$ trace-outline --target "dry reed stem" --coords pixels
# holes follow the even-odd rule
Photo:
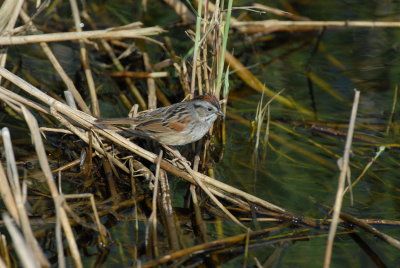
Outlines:
[[[400,241],[378,230],[374,227],[369,224],[382,224],[395,225],[399,225],[400,223],[399,221],[392,221],[382,222],[386,220],[379,220],[359,219],[349,214],[342,212],[340,212],[340,217],[344,223],[345,222],[350,223],[361,228],[386,242],[396,248],[400,249]],[[323,206],[327,209],[329,207]],[[333,220],[330,221],[333,222]]]
[[[39,162],[53,199],[55,205],[57,205],[57,201],[60,195],[55,184],[47,158],[47,156],[40,133],[38,124],[35,117],[29,112],[25,106],[22,106],[21,108],[26,121],[29,127],[35,149],[38,156]],[[69,223],[67,215],[63,207],[59,208],[59,214],[60,218],[71,252],[72,257],[77,268],[78,267],[82,267],[82,263],[80,257],[79,252],[73,233],[72,229]]]
[[[164,78],[169,76],[168,72],[150,72],[148,71],[144,72],[126,71],[121,71],[119,72],[112,72],[110,75],[113,77],[121,77],[140,78]]]
[[[257,237],[281,229],[281,227],[272,227],[270,228],[266,228],[259,231],[250,232],[249,236],[247,232],[242,234],[215,240],[198,245],[177,251],[171,253],[163,256],[155,260],[144,263],[142,267],[145,268],[153,267],[167,263],[178,259],[187,256],[192,256],[199,254],[205,254],[210,251],[215,250],[222,247],[226,248],[233,245],[238,243],[245,242],[247,235],[251,238]]]
[[[73,161],[60,167],[53,170],[52,169],[52,173],[54,173],[66,170],[80,164],[81,163],[81,159],[77,159]],[[96,155],[97,155],[95,151],[92,155],[92,157]]]
[[[83,39],[106,39],[129,38],[133,38],[142,39],[149,36],[157,35],[164,32],[164,30],[157,26],[144,28],[127,30],[111,29],[77,32],[52,33],[48,34],[42,34],[22,36],[0,37],[0,45],[25,45],[31,43],[50,42],[69,41]]]
[[[161,193],[160,200],[161,206],[161,211],[164,215],[165,221],[166,221],[167,233],[168,235],[170,248],[174,251],[180,249],[178,233],[179,233],[179,222],[177,225],[175,222],[174,215],[174,211],[172,205],[170,189],[166,172],[164,170],[160,170],[160,178],[159,176]]]
[[[263,33],[269,33],[277,31],[287,31],[291,32],[300,31],[311,31],[320,30],[324,27],[331,28],[341,28],[345,27],[360,28],[400,28],[400,22],[368,21],[291,21],[269,20],[263,21],[237,21],[231,23],[231,27],[235,28],[242,33],[248,34]]]
[[[5,88],[0,86],[0,94],[8,98],[18,102],[32,108],[42,113],[46,114],[50,114],[50,112],[48,108],[31,100],[25,98]]]
[[[71,108],[78,109],[76,105],[76,103],[71,92],[72,91],[65,90],[67,91],[63,91],[65,100],[66,102]]]
[[[201,66],[198,67],[202,68],[202,70],[204,78],[204,84],[205,92],[211,92],[211,89],[209,75],[208,67],[209,69],[208,62],[208,50],[207,43],[206,41],[202,47],[202,55],[203,57]],[[205,33],[210,30],[209,14],[207,5],[211,2],[207,0],[205,4],[205,9],[204,13],[203,26],[201,29],[201,33],[204,37]],[[203,88],[199,86],[198,90],[200,95],[204,94],[203,93]],[[201,70],[198,72],[201,73]]]
[[[62,229],[60,213],[60,209],[64,200],[61,196],[55,200],[56,220],[55,231],[56,245],[57,251],[58,267],[62,268],[66,268],[64,249],[62,237]],[[61,172],[58,172],[59,181],[59,185],[61,189]]]
[[[55,128],[43,127],[41,127],[39,128],[42,133],[47,132],[63,133],[64,134],[74,134],[70,131],[65,129]]]
[[[217,76],[215,91],[215,95],[220,96],[220,93],[222,85],[222,80],[224,69],[224,65],[226,57],[225,55],[227,51],[227,43],[229,34],[230,24],[231,14],[232,10],[233,0],[228,0],[227,6],[228,5],[226,12],[220,14],[224,14],[227,16],[225,17],[220,15],[219,20],[220,18],[220,22],[219,25],[224,24],[224,27],[222,35],[222,42],[221,46],[218,46],[218,49],[220,49],[220,54],[218,60],[218,65],[216,74]],[[223,3],[222,6],[223,8]]]
[[[353,136],[359,101],[360,91],[355,90],[355,95],[350,119],[348,132],[344,151],[343,158],[342,168],[340,173],[337,192],[335,202],[333,213],[332,220],[330,227],[329,232],[325,254],[324,264],[324,268],[329,268],[331,259],[333,244],[335,236],[343,200],[343,194],[347,172],[349,169],[349,158]]]
[[[0,95],[3,99],[3,101],[12,109],[8,109],[8,112],[15,118],[19,117],[13,111],[20,113],[20,109],[17,105],[15,101],[15,100],[12,99],[5,95],[0,93]]]
[[[10,266],[7,266],[7,265],[0,256],[0,268],[4,268],[11,267],[11,263]]]
[[[7,210],[11,215],[14,220],[17,224],[18,225],[20,225],[20,221],[18,212],[14,198],[6,175],[2,164],[0,160],[0,186],[1,184],[0,190],[1,198]]]
[[[36,259],[37,255],[35,255],[32,249],[28,247],[29,243],[28,241],[25,241],[24,237],[26,238],[28,237],[24,236],[19,232],[17,227],[13,224],[12,220],[7,213],[3,213],[3,220],[6,227],[12,239],[14,246],[14,248],[20,260],[23,267],[30,268],[30,267],[37,268],[41,267],[37,258]]]
[[[160,152],[156,161],[156,169],[154,185],[152,201],[152,210],[151,214],[149,218],[149,222],[148,227],[149,229],[147,233],[151,236],[152,243],[148,243],[148,245],[153,245],[153,252],[155,257],[159,256],[158,248],[157,231],[157,204],[159,185],[160,169],[160,165],[163,153],[162,149]]]
[[[28,213],[25,206],[25,198],[24,193],[20,186],[19,177],[15,160],[10,134],[8,128],[4,127],[1,131],[3,140],[4,149],[7,161],[7,172],[15,203],[17,212],[18,212],[19,226],[22,230],[25,240],[26,238],[27,245],[30,249],[35,255],[40,264],[45,267],[49,267],[50,265],[45,256],[36,239],[33,234],[30,224],[29,220]],[[24,107],[21,105],[22,112]]]
[[[55,56],[48,44],[44,42],[40,42],[40,46],[41,46],[43,51],[46,55],[50,61],[54,68],[60,76],[63,81],[64,82],[68,89],[72,94],[79,107],[85,112],[89,114],[90,114],[90,110],[89,108],[84,101],[81,95],[75,86],[73,82],[69,76],[67,74]],[[24,22],[26,23],[30,23],[30,26],[33,31],[37,31],[37,30],[36,26],[32,23],[31,19],[22,9],[20,15]]]
[[[220,0],[217,0],[215,4],[210,1],[207,2],[208,11],[207,9],[207,11],[214,14],[217,12],[217,13],[221,13],[221,11],[219,7],[220,5]],[[234,18],[232,18],[230,19],[231,23],[233,21],[238,21]],[[182,15],[180,14],[178,13],[178,15]],[[196,3],[198,2],[197,0]]]
[[[196,28],[194,44],[194,49],[192,63],[192,69],[190,89],[191,96],[193,99],[194,95],[195,88],[196,82],[196,77],[198,70],[198,66],[200,66],[198,62],[199,52],[201,45],[200,37],[201,33],[200,29],[201,29],[202,12],[203,8],[203,0],[199,0],[199,4],[197,9],[196,20]],[[200,86],[197,88],[201,88]]]
[[[107,180],[109,190],[110,194],[110,199],[111,199],[113,203],[117,203],[120,200],[119,196],[114,178],[116,177],[120,178],[116,170],[114,165],[110,164],[113,162],[112,161],[108,156],[108,162],[104,162],[102,166],[105,176]],[[106,151],[103,144],[102,145],[103,151]],[[112,175],[114,174],[115,176]]]
[[[64,195],[65,199],[73,199],[88,198],[90,202],[92,210],[93,210],[94,218],[98,231],[100,235],[101,242],[102,242],[104,246],[107,245],[106,230],[106,228],[101,224],[95,201],[93,194],[89,193],[85,193],[81,194],[72,194]]]
[[[305,17],[299,16],[295,14],[285,11],[275,8],[257,3],[254,3],[253,6],[249,6],[248,8],[255,9],[267,12],[268,13],[294,20],[301,21],[309,21],[309,19]]]
[[[250,231],[248,228],[246,235],[246,237],[244,243],[244,257],[243,255],[244,261],[242,267],[245,268],[247,267],[247,263],[249,247],[250,239]]]
[[[200,237],[203,243],[208,242],[209,240],[207,233],[207,228],[203,220],[200,207],[199,204],[196,191],[196,186],[192,184],[191,186],[190,184],[190,191],[192,198],[193,206],[195,214],[195,220],[199,231]]]
[[[263,268],[264,266],[263,267],[257,257],[252,258],[254,259],[255,265],[257,268]]]
[[[178,0],[162,0],[167,4],[172,8],[173,8],[176,13],[181,17],[183,23],[187,24],[192,23],[196,21],[196,17],[193,14],[185,4]]]
[[[132,239],[132,240],[134,244],[132,251],[133,259],[133,263],[137,263],[138,255],[139,235],[138,236],[139,230],[139,220],[138,209],[138,205],[135,198],[133,205],[134,209],[133,213],[135,218],[134,223],[134,239]],[[137,190],[135,178],[134,172],[135,174],[134,161],[131,157],[128,161],[130,173],[130,177],[132,193],[132,196],[137,196]],[[135,161],[137,162],[141,164],[139,161]]]
[[[196,186],[192,184],[191,186],[190,184],[190,191],[192,199],[194,211],[195,213],[195,221],[197,225],[198,230],[203,243],[208,242],[209,238],[207,234],[207,227],[203,220],[203,219],[198,199],[196,191]],[[199,161],[200,163],[200,156],[196,155],[193,162],[193,169],[194,171],[198,171]]]
[[[0,36],[11,35],[18,17],[18,15],[21,9],[24,2],[24,0],[8,0],[3,2],[3,4],[1,8],[1,16],[0,20],[2,21]],[[1,67],[5,67],[6,62],[7,58],[7,49],[3,47],[0,51],[0,65]],[[0,77],[0,83],[2,78],[3,77]]]
[[[20,9],[24,1],[6,0],[4,2],[3,0],[0,10],[0,29],[1,35],[5,34],[9,35],[10,33],[9,31],[13,29],[16,21],[16,18],[12,16]]]
[[[150,78],[147,78],[148,101],[148,109],[156,109],[157,107],[156,87],[154,78],[148,77]],[[144,67],[146,72],[151,73],[152,71],[152,69],[149,57],[147,53],[145,51],[143,54],[143,59]]]
[[[6,235],[2,234],[0,236],[0,245],[1,257],[5,259],[5,264],[6,262],[7,267],[12,267],[11,262],[10,253],[7,245],[7,241],[5,236]]]
[[[340,212],[340,218],[344,221],[352,224],[361,228],[377,237],[378,237],[389,244],[398,249],[400,249],[400,241],[386,234],[381,232],[369,224],[364,220],[363,219],[359,219],[349,214],[342,212]]]
[[[100,117],[100,109],[96,91],[94,80],[91,69],[87,50],[83,39],[80,39],[79,42],[82,67],[83,67],[90,95],[92,107],[92,114],[96,117]],[[77,32],[82,32],[81,23],[78,6],[76,0],[70,0],[70,2],[75,28]]]

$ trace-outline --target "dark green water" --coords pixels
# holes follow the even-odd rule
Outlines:
[[[397,144],[399,140],[397,128],[386,135],[385,131],[392,105],[395,87],[399,84],[399,29],[354,28],[326,29],[322,34],[318,48],[314,54],[317,35],[297,34],[286,36],[282,45],[278,42],[282,35],[276,34],[273,39],[274,49],[267,44],[245,45],[237,49],[238,53],[251,49],[256,57],[247,56],[247,66],[255,66],[252,71],[259,74],[259,79],[274,90],[285,89],[283,95],[294,99],[311,110],[309,88],[305,72],[309,71],[320,78],[323,84],[312,81],[318,118],[321,122],[348,123],[355,89],[361,90],[361,96],[355,132],[376,139],[378,144],[362,141],[355,139],[352,150],[351,161],[353,165],[351,172],[353,181],[375,154],[379,144]],[[318,204],[333,205],[339,174],[336,163],[337,158],[306,140],[314,141],[337,155],[343,155],[345,138],[332,135],[327,136],[311,130],[311,124],[303,124],[302,117],[292,110],[275,103],[271,107],[271,120],[275,120],[294,133],[289,133],[273,125],[269,128],[271,132],[283,138],[285,142],[270,139],[270,145],[260,149],[259,156],[266,152],[266,156],[255,163],[253,155],[253,141],[249,141],[251,130],[233,121],[228,121],[228,140],[224,160],[218,167],[219,178],[278,205],[300,214],[320,218],[326,213]],[[348,195],[343,204],[343,210],[359,218],[399,219],[399,151],[395,148],[388,148],[373,165],[354,190],[355,205],[351,206]],[[292,3],[298,13],[314,20],[383,20],[394,21],[398,18],[399,6],[397,1],[353,1],[347,3],[335,1],[306,1],[298,4],[294,1],[286,1]],[[322,237],[285,245],[274,267],[322,267],[327,239]],[[343,235],[335,240],[331,267],[376,267],[371,259],[349,236]],[[360,236],[381,258],[388,267],[399,266],[400,252],[369,234],[361,232]],[[254,108],[261,97],[258,93],[246,99],[251,102],[234,101],[230,111],[241,114],[245,118],[254,119]],[[293,148],[294,145],[314,154],[326,162],[326,166]],[[397,238],[399,233],[397,227],[377,227]],[[273,249],[263,249],[256,256],[268,256]],[[233,83],[233,91],[239,91],[241,86]],[[286,56],[281,57],[293,48],[300,48]],[[241,44],[241,40],[234,40],[235,45]],[[340,66],[331,60],[336,59]],[[400,109],[396,108],[395,117]],[[380,128],[371,126],[376,123]],[[335,94],[330,94],[327,88]]]

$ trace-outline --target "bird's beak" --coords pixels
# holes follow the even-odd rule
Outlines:
[[[222,111],[218,111],[217,114],[219,116],[223,117],[224,119],[225,115]]]

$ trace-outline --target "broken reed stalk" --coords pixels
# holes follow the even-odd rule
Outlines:
[[[329,232],[325,254],[324,264],[324,268],[329,268],[331,259],[333,244],[339,219],[341,209],[343,200],[343,193],[345,184],[345,180],[348,173],[349,167],[349,158],[352,142],[359,101],[360,91],[355,90],[355,95],[350,119],[349,126],[343,157],[341,172],[338,180],[338,184],[336,197],[333,212],[332,221],[330,227]]]
[[[110,73],[110,76],[115,77],[121,77],[140,78],[164,78],[169,76],[169,73],[167,72],[156,72],[152,71],[148,72],[148,71],[143,72],[129,71],[122,71],[120,72],[114,72]],[[130,108],[134,105],[132,105],[128,108]]]
[[[127,30],[123,29],[110,29],[90,31],[57,33],[43,34],[20,36],[0,37],[0,45],[25,45],[31,43],[50,42],[69,41],[83,39],[106,39],[129,38],[143,39],[150,40],[145,37],[150,36],[157,35],[164,32],[164,30],[157,26],[144,28]]]
[[[148,106],[147,104],[148,109],[156,109],[157,107],[156,87],[155,81],[153,78],[149,77],[145,80],[147,80],[148,98]],[[149,56],[148,53],[144,52],[142,57],[144,66],[146,72],[151,73],[152,71],[152,69]]]
[[[159,178],[160,184],[161,195],[159,195],[160,211],[164,217],[166,224],[169,243],[170,248],[174,251],[180,249],[179,243],[179,239],[178,234],[180,233],[178,228],[180,227],[179,223],[176,223],[174,217],[174,212],[171,199],[170,189],[168,181],[167,174],[164,170],[160,170],[160,174]]]
[[[301,31],[312,31],[319,30],[324,27],[331,28],[341,28],[345,27],[360,28],[400,28],[400,22],[369,21],[291,21],[269,20],[264,21],[235,21],[231,23],[231,27],[235,29],[244,34],[250,34],[269,33],[277,31],[286,31],[290,32]]]

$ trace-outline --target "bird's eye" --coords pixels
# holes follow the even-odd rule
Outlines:
[[[212,108],[210,107],[209,106],[207,110],[210,112],[212,111]]]

